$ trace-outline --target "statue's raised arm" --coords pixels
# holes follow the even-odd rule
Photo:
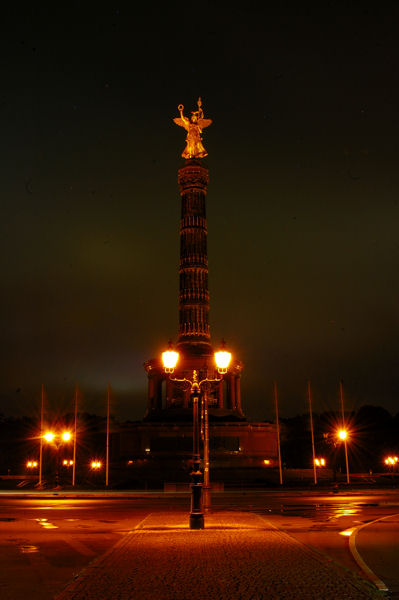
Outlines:
[[[174,118],[173,121],[178,125],[185,128],[188,132],[190,122],[188,118],[184,116],[183,112],[184,108],[184,107],[181,103],[178,107],[178,109],[180,113],[180,118]]]
[[[202,102],[200,97],[197,102],[198,106],[198,110],[191,113],[191,119],[187,118],[183,113],[184,107],[181,103],[178,107],[180,114],[180,118],[173,118],[174,122],[187,130],[186,143],[186,147],[182,154],[182,157],[187,159],[194,158],[203,158],[208,155],[202,143],[201,133],[203,129],[212,123],[212,119],[204,119],[204,114],[202,108]]]

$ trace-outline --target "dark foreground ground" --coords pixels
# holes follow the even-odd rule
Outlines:
[[[399,597],[398,557],[399,521],[399,495],[396,491],[327,493],[301,491],[287,492],[280,491],[214,493],[211,510],[205,515],[206,529],[192,532],[188,527],[189,494],[139,493],[104,494],[66,494],[62,492],[14,496],[0,494],[0,597],[4,600],[29,600],[109,598],[131,599],[232,599],[279,598],[334,599]],[[355,559],[349,543],[356,538],[355,549],[361,558],[360,564]]]

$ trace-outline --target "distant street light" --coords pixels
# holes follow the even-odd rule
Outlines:
[[[60,432],[47,431],[43,436],[43,439],[49,443],[54,445],[58,449],[64,442],[68,442],[72,439],[72,435],[70,431],[66,430]]]
[[[325,467],[326,465],[326,463],[325,458],[321,457],[316,457],[314,460],[314,465],[317,467]]]
[[[50,445],[54,447],[56,451],[56,474],[55,478],[57,488],[59,484],[59,450],[62,445],[69,442],[72,438],[72,434],[67,430],[59,432],[48,431],[43,435],[43,439]]]
[[[169,349],[161,354],[165,372],[171,381],[185,385],[189,387],[191,395],[193,407],[193,469],[191,473],[191,498],[190,517],[189,521],[190,529],[204,529],[204,524],[203,507],[202,500],[203,474],[200,469],[200,461],[201,463],[199,444],[200,433],[199,424],[199,411],[198,413],[199,400],[202,394],[202,386],[207,383],[214,383],[219,382],[224,378],[210,378],[206,377],[198,381],[198,370],[193,370],[191,379],[185,377],[180,379],[171,376],[179,360],[179,353],[173,350],[171,343]],[[231,353],[227,351],[222,346],[222,349],[214,353],[214,357],[218,373],[222,375],[226,374],[231,360]],[[204,409],[207,417],[207,405]],[[206,455],[210,449],[206,447]]]
[[[342,429],[337,432],[337,436],[340,440],[344,442],[345,461],[346,463],[346,474],[347,484],[351,483],[350,482],[349,469],[348,454],[347,443],[349,435],[347,430],[346,429]]]
[[[102,462],[97,460],[93,460],[90,466],[92,470],[100,470],[102,467]]]
[[[28,460],[26,464],[26,468],[29,469],[36,469],[38,466],[38,462],[34,460]]]
[[[395,456],[388,456],[384,461],[384,462],[388,467],[389,468],[393,470],[393,468],[397,465],[399,461],[399,457]]]

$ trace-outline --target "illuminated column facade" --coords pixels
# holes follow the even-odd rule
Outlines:
[[[209,176],[208,169],[201,164],[201,159],[185,159],[185,164],[178,170],[178,181],[181,198],[179,281],[179,324],[177,348],[181,356],[175,373],[178,378],[191,377],[194,369],[198,371],[200,378],[217,376],[214,363],[209,324],[209,304],[206,199]],[[146,362],[145,366],[148,376],[148,389],[147,418],[166,411],[187,410],[191,408],[190,390],[173,383],[166,376],[159,357]],[[238,416],[243,416],[241,404],[240,377],[243,366],[240,361],[233,359],[228,372],[224,377],[223,381],[215,385],[208,393],[209,411],[222,410],[224,414],[231,412]]]
[[[178,174],[178,180],[181,196],[180,247],[179,286],[179,329],[177,346],[181,349],[185,348],[198,353],[210,353],[209,301],[208,278],[206,203],[206,195],[209,178],[208,169],[202,166],[198,160],[186,160],[184,167],[180,168]]]

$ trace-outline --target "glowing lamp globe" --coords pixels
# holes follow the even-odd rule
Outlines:
[[[162,353],[162,360],[164,367],[165,372],[168,373],[172,373],[174,370],[178,361],[179,356],[178,352],[172,350],[168,350]]]
[[[217,367],[218,371],[221,375],[226,373],[232,357],[231,353],[224,350],[220,350],[220,351],[214,353],[215,360]]]
[[[70,441],[71,437],[72,437],[70,432],[68,431],[64,431],[62,434],[62,440],[68,442],[66,441]]]
[[[51,432],[46,432],[43,437],[46,441],[50,443],[54,440],[55,436],[55,434]]]
[[[343,441],[347,439],[348,435],[347,431],[343,429],[338,432],[338,437]]]

